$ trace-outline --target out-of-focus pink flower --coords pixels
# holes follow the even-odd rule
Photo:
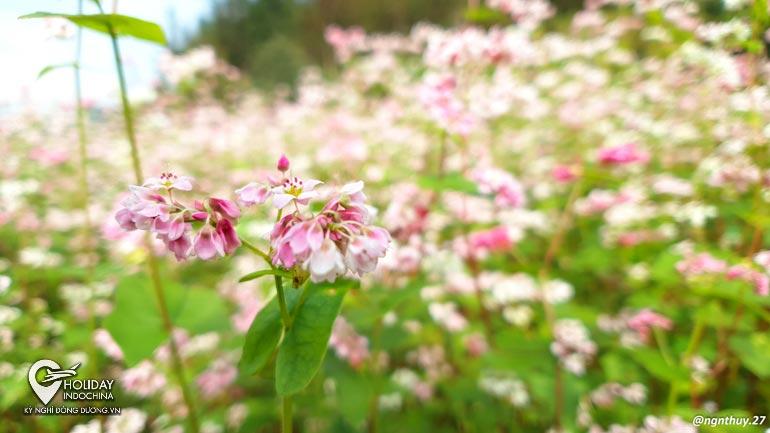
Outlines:
[[[716,273],[724,273],[727,269],[727,264],[725,261],[718,259],[707,253],[702,253],[686,258],[676,264],[676,269],[681,273],[687,276],[692,276]]]
[[[211,398],[226,392],[229,385],[233,383],[237,375],[237,369],[229,362],[223,359],[218,359],[213,362],[211,366],[207,369],[197,378],[196,382],[201,391],[202,395],[207,398]]]
[[[488,230],[473,233],[469,235],[469,245],[472,253],[477,253],[474,255],[482,255],[491,252],[504,252],[510,250],[514,244],[514,239],[510,234],[509,229],[503,226],[499,226]]]
[[[557,182],[562,183],[569,183],[577,179],[579,176],[575,168],[571,166],[565,165],[558,165],[553,168],[552,172],[552,176]]]
[[[361,366],[369,357],[368,342],[367,338],[358,334],[352,326],[346,321],[344,317],[340,316],[335,321],[331,336],[328,344],[334,349],[337,356],[342,359],[347,361],[352,367],[357,368]]]
[[[148,397],[156,393],[166,385],[166,379],[164,375],[158,371],[150,361],[144,360],[131,369],[127,369],[122,373],[120,382],[122,387],[127,391],[141,397]]]
[[[111,335],[106,329],[101,328],[94,331],[93,340],[97,347],[101,348],[107,355],[114,360],[123,360],[124,355],[119,345],[115,341]]]
[[[489,350],[489,346],[485,337],[482,333],[475,332],[465,337],[464,341],[465,347],[469,354],[474,357],[478,357],[484,354]]]
[[[613,146],[600,149],[598,155],[598,160],[601,164],[608,165],[618,165],[641,164],[645,164],[649,161],[650,157],[649,153],[639,148],[637,144],[633,142],[629,142],[621,145]]]
[[[346,30],[340,27],[332,25],[327,27],[324,33],[325,39],[334,49],[338,61],[345,62],[349,60],[355,52],[365,49],[366,35],[364,31],[361,27],[351,27]]]
[[[643,309],[631,318],[629,319],[628,326],[639,334],[642,341],[648,341],[652,328],[660,328],[666,330],[672,329],[673,325],[671,320],[649,309]]]
[[[495,195],[495,202],[498,206],[507,207],[522,207],[526,205],[526,197],[524,189],[517,179],[507,172],[494,168],[477,168],[471,172],[470,178],[477,183],[480,192],[484,194],[491,194]]]

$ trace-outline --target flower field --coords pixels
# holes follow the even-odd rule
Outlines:
[[[577,13],[559,16],[545,0],[490,0],[454,29],[419,23],[407,34],[370,34],[356,27],[329,27],[324,36],[338,62],[331,70],[306,68],[295,91],[259,92],[207,47],[164,57],[155,99],[140,104],[101,106],[75,103],[50,115],[27,111],[2,119],[0,130],[0,432],[142,433],[317,432],[550,432],[626,433],[765,432],[770,414],[770,146],[770,72],[764,31],[770,26],[766,1],[724,1],[725,16],[716,21],[700,3],[681,0],[593,0]],[[57,416],[31,416],[24,409],[42,405],[30,389],[30,364],[49,358],[83,379],[114,380],[113,398],[91,406],[122,408],[119,415],[94,412]],[[132,36],[138,27],[65,15],[66,24],[105,31],[105,37]],[[90,406],[58,397],[41,406]]]

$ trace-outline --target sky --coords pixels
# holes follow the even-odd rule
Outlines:
[[[60,40],[50,37],[43,20],[17,20],[19,16],[36,11],[77,13],[77,0],[0,0],[0,79],[0,114],[7,114],[29,109],[47,112],[73,103],[73,71],[69,68],[56,69],[37,80],[39,71],[49,65],[72,63],[75,55],[75,38]],[[179,38],[195,29],[200,18],[210,12],[212,0],[117,0],[117,12],[155,22],[163,27],[168,39]],[[103,105],[115,104],[118,100],[118,86],[109,38],[100,33],[84,29],[81,64],[84,100]],[[129,92],[133,100],[148,98],[158,77],[158,61],[165,48],[130,38],[120,38],[120,46],[125,65]],[[90,1],[84,0],[84,13],[98,13],[95,7]],[[107,11],[112,11],[113,0],[101,0]]]

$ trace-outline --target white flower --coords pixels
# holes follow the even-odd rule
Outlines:
[[[0,295],[4,294],[10,286],[12,282],[11,278],[5,275],[0,275]]]
[[[346,269],[344,259],[333,241],[327,237],[319,248],[312,252],[306,264],[307,269],[310,273],[311,280],[314,282],[320,282],[325,281],[332,282],[340,275],[344,274]]]
[[[95,419],[87,423],[75,425],[70,431],[70,433],[101,433],[101,425],[99,419]]]
[[[147,417],[146,413],[138,409],[130,408],[123,408],[120,415],[108,417],[106,424],[106,433],[139,433],[144,429]]]

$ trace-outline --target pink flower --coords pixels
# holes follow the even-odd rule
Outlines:
[[[231,254],[242,244],[230,220],[226,219],[222,219],[217,222],[216,229],[216,233],[222,241],[225,255]]]
[[[727,269],[727,263],[714,257],[707,253],[700,253],[700,254],[687,258],[677,263],[676,267],[679,272],[687,276],[692,276],[717,273],[724,273]]]
[[[483,254],[490,252],[502,252],[510,250],[514,244],[514,239],[510,236],[508,228],[499,226],[488,230],[472,233],[469,237],[469,246],[472,252]]]
[[[494,168],[478,168],[471,172],[470,178],[477,183],[479,191],[484,194],[491,194],[495,195],[495,204],[502,207],[523,207],[526,203],[526,197],[522,186],[517,179],[508,173],[502,170]]]
[[[172,173],[164,172],[158,177],[152,177],[147,179],[143,185],[145,187],[155,190],[165,189],[168,190],[175,189],[183,191],[191,191],[193,179],[188,176],[178,176]]]
[[[625,165],[637,163],[644,164],[648,162],[650,158],[649,152],[639,149],[636,143],[630,142],[625,144],[599,149],[598,160],[601,164],[608,165]]]
[[[195,239],[193,248],[198,257],[203,260],[209,260],[219,256],[225,256],[224,242],[221,236],[215,229],[208,225],[205,225],[199,232]]]
[[[649,309],[642,309],[628,321],[628,327],[639,333],[640,337],[643,341],[648,341],[652,327],[656,327],[666,330],[672,329],[673,324],[671,320]]]
[[[240,210],[236,204],[228,200],[224,199],[214,198],[209,198],[209,204],[213,212],[218,212],[221,217],[229,219],[233,221],[240,217]]]
[[[295,176],[296,177],[284,179],[281,185],[274,188],[272,192],[273,205],[280,210],[292,203],[307,205],[311,199],[317,197],[317,192],[313,191],[316,186],[323,183],[315,179],[303,180]]]
[[[93,336],[93,340],[95,345],[100,348],[111,358],[118,361],[123,360],[124,356],[121,348],[115,341],[111,335],[106,329],[101,328],[94,331]]]
[[[344,275],[346,269],[344,259],[341,253],[333,241],[328,237],[323,240],[321,245],[317,250],[313,251],[306,263],[306,268],[310,273],[310,279],[314,282],[320,282],[325,281],[330,282],[334,282],[338,276]]]
[[[348,244],[345,256],[346,263],[351,271],[360,275],[374,271],[379,258],[384,257],[390,241],[390,236],[388,232],[382,228],[374,227],[374,228],[359,236],[354,237]]]
[[[144,360],[131,369],[127,369],[122,373],[120,382],[122,387],[130,393],[143,397],[148,397],[156,393],[166,385],[166,378],[155,367],[150,361]]]
[[[235,191],[236,194],[241,203],[247,206],[264,203],[270,196],[272,191],[267,187],[256,183],[256,182],[252,182]]]
[[[152,178],[145,182],[145,186],[129,186],[132,195],[121,202],[122,208],[116,212],[115,219],[123,230],[145,230],[154,233],[158,239],[164,242],[169,251],[173,252],[177,260],[182,261],[194,253],[204,260],[233,253],[241,244],[234,227],[240,215],[240,210],[234,202],[224,199],[211,197],[203,201],[195,200],[192,207],[188,207],[171,197],[171,189],[189,190],[192,186],[192,179],[185,176],[178,176],[165,173],[158,178]],[[193,236],[193,223],[204,223],[197,235]],[[169,194],[163,195],[156,193],[154,189],[167,189]]]
[[[282,154],[277,163],[277,169],[282,172],[285,172],[289,170],[290,166],[290,162],[288,158],[287,158],[285,154]]]
[[[206,370],[197,378],[196,382],[201,391],[202,395],[208,398],[214,397],[227,391],[228,386],[233,383],[237,375],[237,369],[230,363],[222,359],[216,359],[211,366]]]
[[[369,357],[368,342],[367,338],[358,334],[354,328],[346,321],[344,317],[340,316],[335,321],[329,342],[329,346],[334,348],[336,355],[341,359],[345,360],[354,368],[360,367]]]
[[[562,183],[569,183],[575,180],[579,177],[577,172],[573,167],[565,165],[558,165],[553,168],[552,172],[552,176],[557,182]]]

